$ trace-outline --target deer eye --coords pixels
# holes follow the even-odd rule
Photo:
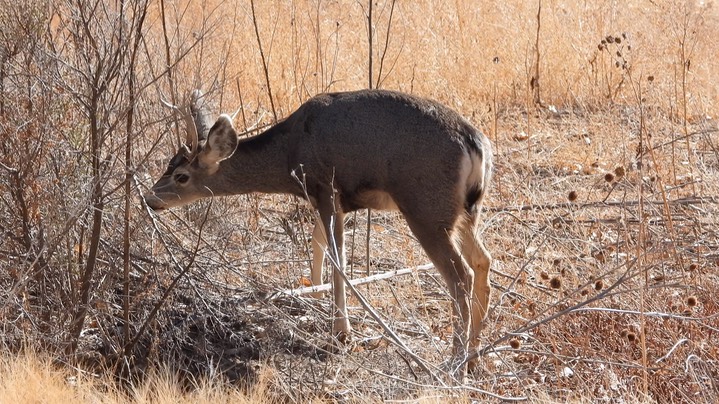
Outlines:
[[[179,183],[180,184],[184,184],[188,182],[190,178],[188,175],[181,173],[177,173],[179,174],[175,174],[174,177],[175,182]]]

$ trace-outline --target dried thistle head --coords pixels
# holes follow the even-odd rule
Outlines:
[[[553,289],[557,289],[561,288],[562,284],[561,278],[557,276],[554,276],[550,281],[550,287]]]
[[[578,195],[577,191],[573,190],[569,192],[568,196],[568,200],[571,202],[577,201]]]
[[[614,174],[610,173],[612,172],[607,172],[604,177],[605,181],[609,183],[613,182],[615,178]]]
[[[624,167],[620,166],[619,166],[615,168],[614,173],[617,179],[621,179],[625,175],[625,171]]]
[[[697,297],[692,295],[687,298],[687,305],[690,307],[694,307],[696,306],[698,302]]]

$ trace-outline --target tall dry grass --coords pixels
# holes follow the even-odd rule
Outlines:
[[[636,76],[655,76],[655,86],[661,89],[667,109],[678,103],[675,89],[680,72],[682,46],[690,62],[688,84],[694,89],[690,107],[693,115],[712,114],[718,97],[711,80],[719,69],[712,55],[716,48],[717,10],[711,3],[687,2],[595,2],[582,4],[545,0],[541,12],[539,77],[545,103],[560,106],[597,106],[611,101],[626,102],[633,97],[626,83],[618,89],[622,73],[614,68],[615,58],[598,49],[599,42],[608,35],[627,34],[631,49],[626,52]],[[391,2],[378,4],[375,14],[374,84],[421,94],[447,102],[467,115],[483,113],[495,89],[502,104],[524,105],[525,91],[534,73],[537,2],[445,2],[428,0],[416,2],[396,2],[387,39]],[[365,88],[367,81],[367,51],[366,4],[335,1],[294,1],[257,3],[260,35],[265,41],[269,62],[269,76],[275,88],[273,94],[285,115],[311,95],[323,91]],[[210,37],[213,42],[203,54],[188,60],[187,76],[195,81],[212,81],[221,73],[234,91],[234,78],[238,77],[250,100],[268,104],[266,99],[254,100],[255,94],[267,96],[251,16],[246,4],[220,2],[201,9],[197,4],[188,13],[192,15],[210,15],[217,28]],[[236,104],[225,107],[234,110]]]
[[[54,364],[53,357],[28,351],[18,355],[5,354],[0,362],[0,376],[4,382],[0,386],[0,403],[66,403],[70,402],[135,403],[242,403],[273,402],[273,398],[267,395],[267,386],[264,380],[250,391],[244,392],[230,386],[220,384],[215,381],[198,380],[190,389],[184,389],[173,371],[157,369],[143,382],[125,389],[120,390],[112,381],[94,374]],[[269,372],[263,379],[270,380]]]

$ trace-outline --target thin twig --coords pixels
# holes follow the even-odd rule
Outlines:
[[[382,73],[384,66],[385,57],[386,57],[389,46],[391,30],[396,0],[392,0],[385,38],[385,42],[380,61],[377,79],[376,89],[380,87],[383,81],[382,77]]]
[[[663,356],[655,360],[655,364],[659,364],[658,363],[663,361],[669,357],[679,346],[685,343],[690,341],[690,340],[686,338],[682,338],[674,344],[670,350]]]
[[[274,102],[269,75],[267,61],[263,49],[260,35],[255,11],[254,0],[251,0],[250,3],[251,7],[252,19],[258,45],[263,67],[266,84],[275,123],[278,121],[278,118],[274,103]]]
[[[532,82],[532,88],[534,97],[534,101],[535,105],[541,106],[540,89],[540,52],[539,43],[540,39],[541,17],[542,1],[538,0],[538,4],[536,18],[537,23],[535,41],[535,73]],[[529,111],[526,112],[529,114]]]

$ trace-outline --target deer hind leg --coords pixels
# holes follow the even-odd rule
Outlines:
[[[476,229],[477,215],[472,215],[461,222],[459,227],[460,235],[461,252],[465,260],[474,272],[474,276],[473,295],[471,301],[471,331],[469,337],[469,346],[470,352],[474,353],[479,345],[479,337],[483,327],[487,314],[489,305],[491,290],[489,279],[489,274],[491,262],[491,256],[481,241],[477,237],[475,233]],[[470,371],[474,369],[478,362],[478,357],[469,361],[468,366]]]
[[[334,304],[332,334],[340,340],[344,342],[349,336],[351,329],[347,314],[346,301],[346,294],[344,280],[339,271],[344,271],[346,260],[344,249],[344,213],[336,211],[334,207],[331,203],[327,203],[318,207],[323,230],[325,235],[332,235],[328,238],[325,238],[333,273],[333,288]],[[317,271],[313,266],[312,271]]]
[[[325,252],[328,245],[321,220],[319,220],[315,223],[312,235],[312,255],[313,259],[311,269],[311,282],[313,286],[321,285],[323,282],[323,269]],[[325,293],[323,292],[315,292],[310,294],[311,297],[316,298],[322,298]]]
[[[452,229],[438,226],[436,221],[426,221],[405,215],[409,226],[429,257],[443,277],[453,301],[453,357],[449,365],[461,381],[464,376],[466,367],[464,364],[467,357],[471,318],[471,299],[474,282],[474,272],[464,261],[456,249],[452,239]]]

